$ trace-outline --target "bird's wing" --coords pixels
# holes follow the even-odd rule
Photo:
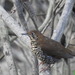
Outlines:
[[[42,42],[44,43],[42,48],[42,44],[41,46],[42,50],[49,55],[59,58],[68,58],[72,57],[71,53],[73,53],[68,49],[67,49],[59,43],[51,39],[48,40],[47,38],[45,43],[45,41]]]

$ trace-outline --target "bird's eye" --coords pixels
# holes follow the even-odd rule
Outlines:
[[[31,34],[33,38],[37,40],[37,37],[35,33],[33,31],[32,34]]]

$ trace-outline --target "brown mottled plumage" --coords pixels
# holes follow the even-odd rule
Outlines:
[[[30,35],[34,34],[33,33],[37,36],[37,41],[36,39],[37,42],[40,46],[42,51],[48,55],[49,56],[50,56],[54,57],[58,59],[63,58],[69,58],[73,57],[71,50],[68,49],[61,45],[60,43],[46,37],[39,32],[39,31],[34,30],[27,33]]]

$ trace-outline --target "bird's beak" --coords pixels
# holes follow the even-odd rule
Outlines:
[[[38,38],[34,32],[30,32],[32,33],[22,33],[22,35],[27,35],[31,38],[29,39],[33,39],[37,40],[37,38]]]
[[[22,35],[28,35],[28,33],[22,33]]]

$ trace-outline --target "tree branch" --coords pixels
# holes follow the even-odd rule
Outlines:
[[[36,58],[32,56],[31,52],[31,48],[30,39],[28,36],[29,35],[21,35],[23,34],[27,34],[26,31],[24,31],[12,17],[3,9],[4,8],[0,6],[0,15],[1,17],[9,28],[16,34],[18,38],[20,43],[21,43],[22,47],[25,48],[26,51],[23,52],[26,52],[25,55],[26,53],[29,54],[29,55],[27,55],[28,60],[31,61],[32,61],[32,57],[34,58]],[[37,75],[38,73],[36,69],[37,68],[39,67],[36,67],[36,64],[34,66],[34,71],[35,69],[34,73],[36,73],[33,75]],[[36,62],[37,61],[34,62],[35,64]],[[30,57],[28,56],[30,55]],[[31,73],[33,73],[32,71]]]
[[[53,39],[57,41],[60,41],[62,35],[67,25],[69,18],[69,17],[71,14],[72,9],[74,4],[74,0],[66,0],[66,2],[61,16],[56,28],[55,28],[52,38]],[[58,38],[58,36],[59,36],[59,37]]]
[[[39,31],[43,31],[42,30],[45,26],[45,24],[46,26],[49,21],[51,17],[52,12],[55,0],[54,2],[54,0],[50,0],[49,5],[48,11],[47,12],[46,17],[44,21],[40,27],[39,26]]]

